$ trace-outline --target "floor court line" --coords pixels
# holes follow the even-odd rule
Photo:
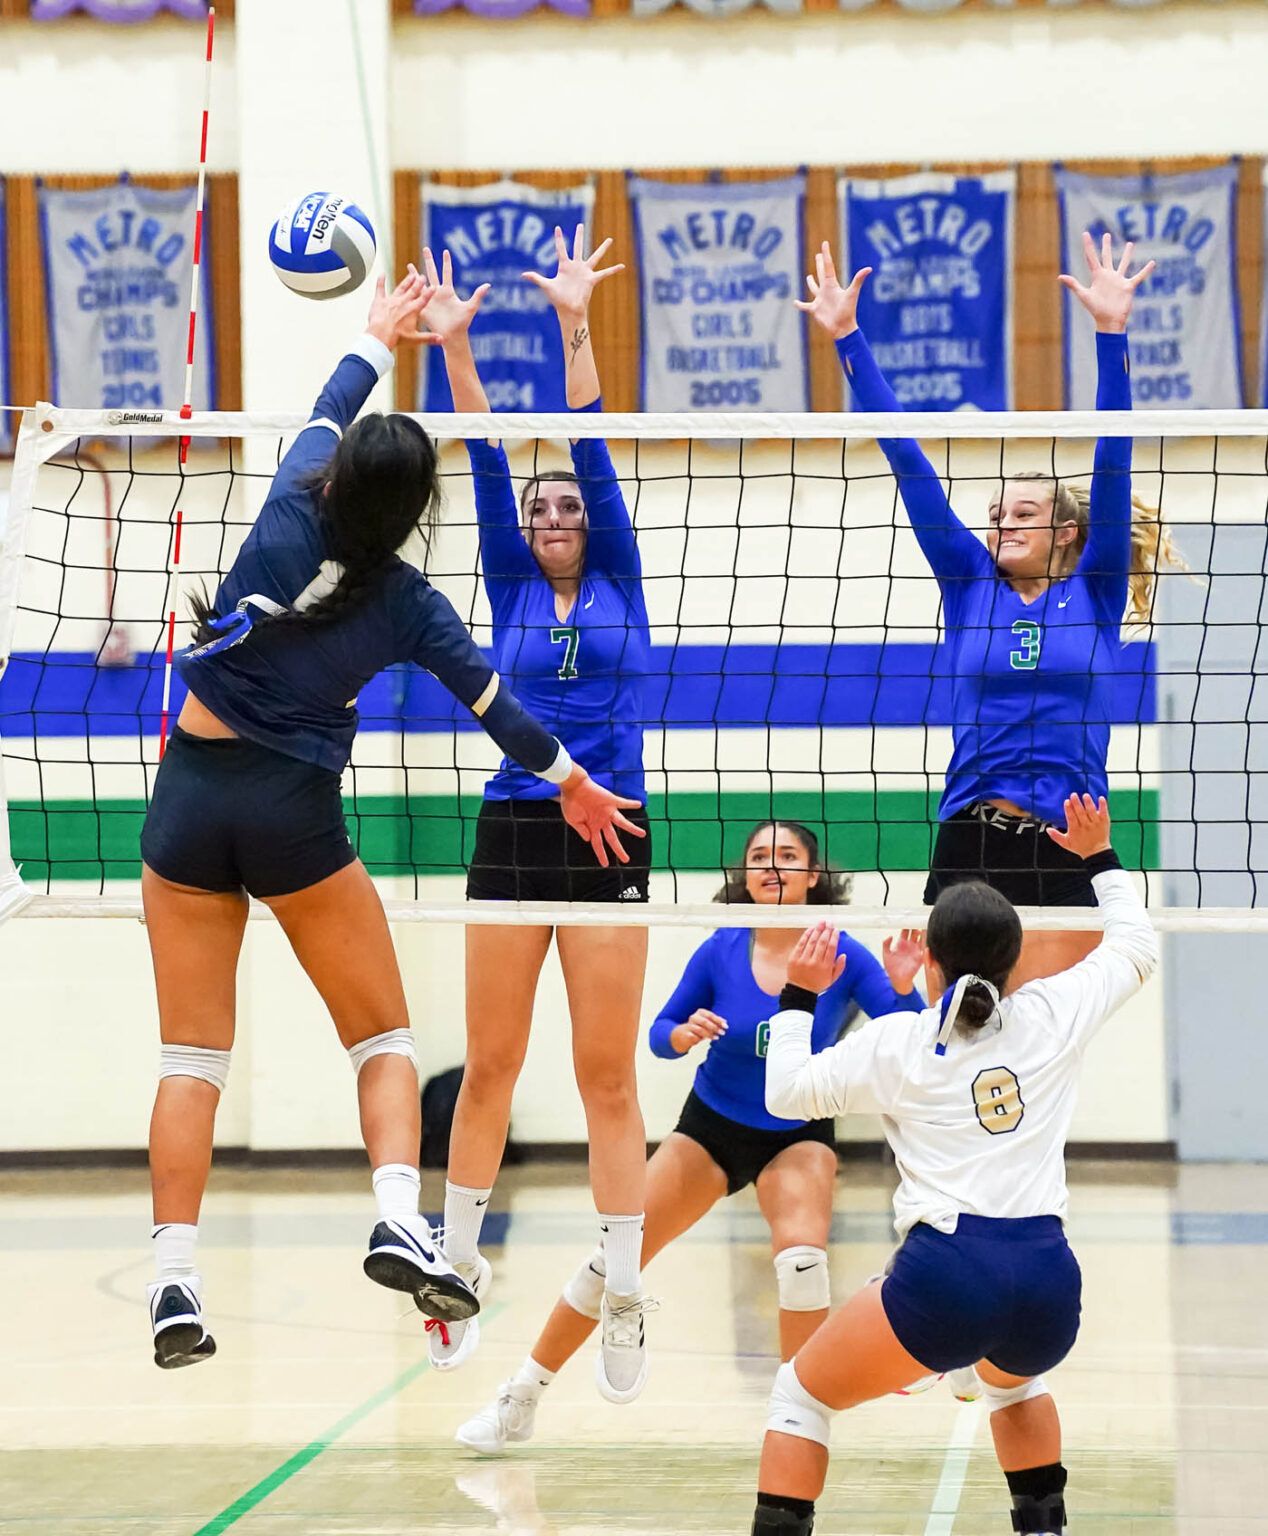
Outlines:
[[[950,1536],[953,1531],[973,1446],[981,1419],[981,1409],[977,1403],[961,1403],[953,1424],[924,1536]]]

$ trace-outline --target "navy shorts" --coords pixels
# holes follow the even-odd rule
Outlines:
[[[626,810],[625,816],[648,835],[641,838],[620,834],[630,862],[621,864],[609,849],[609,867],[600,866],[591,847],[565,822],[559,802],[553,799],[484,800],[477,821],[475,846],[468,872],[466,895],[471,900],[581,901],[642,903],[648,901],[652,838],[645,809]]]
[[[157,874],[173,883],[218,893],[244,889],[256,897],[282,896],[309,887],[344,868],[358,857],[346,832],[339,775],[241,738],[211,739],[191,735],[176,727],[168,743],[141,835],[143,861]]]
[[[831,1118],[814,1120],[788,1130],[776,1130],[747,1126],[718,1112],[705,1103],[693,1089],[686,1101],[674,1131],[698,1143],[726,1176],[728,1196],[755,1182],[771,1161],[789,1147],[805,1142],[820,1143],[835,1153],[835,1123]]]
[[[1056,1366],[1073,1348],[1080,1322],[1081,1272],[1057,1216],[997,1220],[960,1214],[955,1234],[946,1234],[924,1223],[914,1226],[895,1255],[882,1286],[882,1304],[901,1346],[930,1372],[946,1372],[985,1360],[1007,1374],[1034,1377]]]

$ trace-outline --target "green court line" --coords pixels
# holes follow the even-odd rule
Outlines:
[[[334,1425],[287,1459],[194,1532],[192,1536],[219,1536],[251,1512],[281,1487],[297,1475],[372,1412],[402,1392],[430,1368],[430,1358],[426,1355],[409,1367],[384,1387],[350,1411]],[[492,1322],[505,1308],[506,1303],[481,1313],[483,1323]]]

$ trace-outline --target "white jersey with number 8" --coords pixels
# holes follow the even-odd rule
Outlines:
[[[1093,880],[1104,923],[1104,939],[1086,960],[1053,977],[1029,983],[1000,1002],[999,1021],[975,1031],[957,1027],[943,1057],[934,1053],[942,1016],[938,1007],[869,1020],[826,1051],[810,1054],[810,1014],[782,1011],[772,1021],[766,1072],[766,1104],[772,1115],[809,1120],[844,1113],[879,1113],[902,1180],[893,1200],[899,1237],[919,1221],[952,1232],[961,1212],[995,1219],[1067,1214],[1064,1147],[1074,1111],[1082,1052],[1100,1027],[1144,983],[1159,963],[1156,933],[1127,873],[1110,869]]]

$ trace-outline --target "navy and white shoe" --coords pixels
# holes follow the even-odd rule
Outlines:
[[[163,1369],[174,1369],[196,1364],[213,1356],[216,1351],[215,1341],[205,1329],[202,1317],[200,1276],[192,1275],[184,1278],[153,1282],[148,1285],[147,1293],[153,1333],[155,1364]]]
[[[367,1276],[380,1285],[411,1295],[422,1314],[446,1323],[466,1321],[480,1310],[479,1300],[471,1286],[455,1271],[436,1242],[428,1224],[421,1217],[409,1222],[402,1219],[382,1219],[374,1228],[363,1267]]]

